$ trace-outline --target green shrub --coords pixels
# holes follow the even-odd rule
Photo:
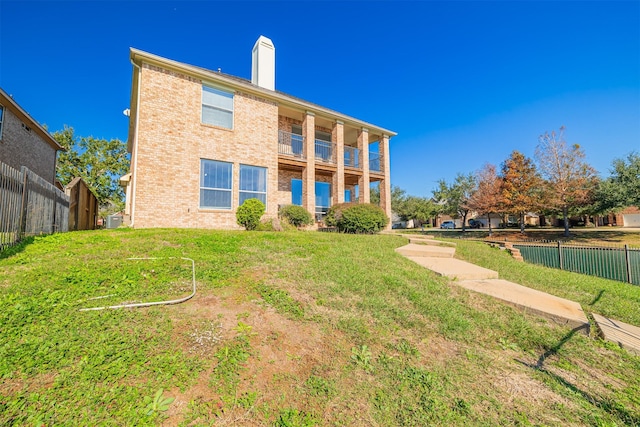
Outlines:
[[[279,214],[280,218],[284,219],[290,224],[296,227],[300,227],[313,224],[313,218],[311,214],[305,209],[301,206],[295,205],[285,205],[280,208]]]
[[[339,231],[347,233],[374,233],[383,229],[388,224],[389,219],[381,208],[372,204],[345,203],[332,206],[329,210],[325,219],[325,223],[329,226],[333,226],[337,227]]]
[[[244,200],[244,203],[237,209],[236,215],[237,223],[242,226],[247,230],[255,230],[259,224],[261,218],[265,211],[265,205],[259,200],[255,198]]]

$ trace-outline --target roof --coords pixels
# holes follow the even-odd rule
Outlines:
[[[12,97],[1,88],[0,89],[0,104],[11,111],[14,114],[24,123],[30,127],[46,142],[56,151],[60,150],[65,151],[65,149],[55,140],[51,134],[34,119],[21,107],[14,101]]]
[[[217,71],[214,71],[165,58],[133,48],[130,48],[130,58],[132,62],[139,66],[144,62],[149,64],[184,73],[209,81],[221,83],[276,102],[279,104],[303,111],[309,111],[316,114],[329,116],[345,123],[368,129],[373,132],[383,134],[390,137],[398,135],[397,133],[338,112],[276,90],[269,90],[254,84],[249,80]],[[132,116],[132,123],[136,123],[133,114],[136,114],[137,102],[134,95],[137,91],[133,90],[131,106]],[[137,87],[138,81],[137,73],[134,73],[133,88]],[[133,140],[131,132],[133,126],[130,126],[129,142]]]

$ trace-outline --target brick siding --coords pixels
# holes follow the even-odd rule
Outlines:
[[[49,143],[41,138],[33,129],[29,132],[23,126],[23,122],[12,112],[4,105],[4,111],[2,127],[2,135],[0,135],[0,160],[12,167],[19,170],[23,166],[25,166],[35,173],[54,185],[55,182],[56,152]]]

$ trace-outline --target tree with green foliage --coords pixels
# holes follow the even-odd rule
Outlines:
[[[72,127],[65,126],[63,130],[55,132],[51,135],[67,150],[59,153],[57,162],[56,177],[63,185],[67,185],[72,180],[77,177],[81,178],[95,195],[103,213],[117,212],[124,208],[124,193],[119,184],[119,178],[129,171],[129,157],[127,151],[126,143],[117,139],[110,140],[76,136]]]
[[[597,173],[590,165],[585,162],[585,154],[578,144],[568,146],[564,138],[564,126],[557,135],[554,131],[540,136],[538,145],[535,154],[542,177],[546,180],[543,187],[543,195],[546,207],[562,213],[564,225],[564,236],[569,237],[569,211],[578,209],[589,204],[597,184]]]
[[[449,215],[454,218],[462,218],[462,232],[466,231],[466,219],[470,210],[469,200],[476,187],[475,177],[471,174],[466,175],[458,173],[455,178],[453,183],[449,184],[444,180],[438,181],[438,187],[433,193],[435,202],[441,207],[441,212]]]
[[[236,214],[237,223],[242,226],[247,230],[251,231],[256,229],[260,223],[260,220],[265,211],[265,206],[259,199],[253,198],[245,200],[242,205],[238,207]]]
[[[521,233],[524,233],[525,224],[524,219],[525,214],[531,210],[535,210],[542,205],[541,179],[538,173],[534,162],[515,149],[503,164],[501,170],[501,193],[503,200],[505,212],[509,212],[518,216]]]
[[[491,237],[492,233],[491,214],[497,214],[502,211],[504,205],[501,190],[502,182],[496,171],[496,166],[488,163],[480,170],[476,174],[476,179],[477,185],[468,202],[470,209],[477,212],[482,215],[486,215],[488,220],[489,234]]]
[[[610,179],[612,183],[616,188],[620,195],[620,200],[627,206],[635,206],[640,208],[640,154],[633,152],[628,155],[626,159],[615,159],[612,164],[613,168]]]

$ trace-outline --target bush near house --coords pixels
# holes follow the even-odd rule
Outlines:
[[[340,232],[349,233],[375,233],[383,229],[388,224],[389,219],[380,207],[372,204],[345,203],[332,206],[329,210],[325,219],[325,223],[329,226],[336,226]]]
[[[244,200],[244,203],[237,209],[236,215],[237,223],[242,226],[247,230],[254,230],[258,227],[261,218],[265,211],[265,205],[259,200],[255,198]]]
[[[290,224],[296,227],[300,227],[313,224],[313,218],[311,214],[305,209],[301,206],[295,205],[285,205],[280,208],[279,213],[280,218],[284,219]]]

